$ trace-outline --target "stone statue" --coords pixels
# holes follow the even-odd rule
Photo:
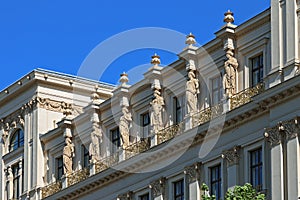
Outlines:
[[[65,146],[63,150],[63,156],[64,172],[66,174],[71,174],[73,170],[72,171],[73,157],[75,156],[74,149],[74,145],[71,140],[71,138],[67,137],[66,136],[65,142]]]
[[[123,149],[124,149],[128,146],[130,141],[129,140],[129,131],[132,120],[132,116],[127,107],[123,107],[122,110],[123,115],[122,115],[120,119],[119,128],[123,143]]]
[[[197,99],[197,95],[199,92],[199,81],[200,80],[196,79],[194,71],[189,71],[188,74],[189,79],[186,84],[186,96],[187,110],[187,114],[191,114],[197,112],[197,104],[198,100]]]
[[[225,66],[225,73],[223,79],[223,84],[224,92],[227,97],[230,97],[236,93],[236,71],[238,67],[238,63],[236,58],[232,55],[234,55],[231,49],[230,49],[226,52],[226,56],[228,59],[225,63],[224,68]]]
[[[89,146],[89,154],[91,158],[91,160],[95,161],[99,161],[100,159],[100,143],[102,143],[102,131],[100,127],[95,123],[93,125],[93,130],[91,134],[91,142]]]
[[[154,98],[151,102],[150,104],[152,108],[151,109],[150,120],[153,134],[157,134],[159,130],[163,129],[163,120],[162,115],[163,117],[163,111],[164,101],[163,97],[160,96],[160,93],[158,89],[155,89],[154,92]]]

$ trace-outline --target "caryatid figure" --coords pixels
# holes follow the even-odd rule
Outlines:
[[[164,101],[163,97],[159,96],[161,95],[158,89],[155,89],[154,92],[154,99],[150,102],[151,108],[150,120],[153,133],[156,134],[158,133],[158,131],[164,128],[163,123],[163,111]]]
[[[89,146],[89,154],[91,158],[91,160],[95,161],[99,161],[100,159],[100,154],[101,156],[100,149],[100,145],[102,142],[102,130],[98,125],[94,124],[93,127],[94,125],[93,129],[94,129],[91,134],[91,142]]]
[[[123,114],[120,119],[119,128],[123,143],[122,145],[124,149],[129,146],[130,140],[129,142],[130,131],[130,127],[132,120],[132,116],[127,107],[124,106],[122,109],[122,112]]]
[[[199,80],[197,79],[196,78],[195,74],[193,70],[192,70],[188,72],[188,77],[189,79],[186,84],[186,96],[187,110],[187,114],[191,114],[197,112],[197,104],[198,100],[197,96],[199,92]]]
[[[67,137],[65,139],[65,146],[63,150],[63,159],[64,173],[66,174],[70,174],[74,171],[72,169],[73,161],[73,157],[75,156],[74,149],[74,145],[71,140],[71,138]]]
[[[223,79],[223,86],[225,94],[228,97],[230,97],[236,93],[236,71],[238,67],[238,63],[236,58],[235,58],[233,53],[231,49],[229,49],[226,53],[226,57],[229,59],[224,63],[225,73]]]

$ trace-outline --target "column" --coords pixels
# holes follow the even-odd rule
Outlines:
[[[152,196],[154,200],[162,200],[166,199],[165,196],[166,181],[165,178],[160,178],[160,179],[153,182],[149,185],[149,186],[151,190],[152,194],[151,196]]]
[[[193,200],[199,200],[201,196],[200,185],[200,163],[194,163],[196,164],[186,167],[184,171],[187,188],[185,193],[187,194],[186,197],[186,199]]]
[[[265,137],[269,144],[270,149],[271,163],[271,173],[270,171],[271,177],[271,199],[274,200],[280,200],[284,199],[284,172],[283,167],[284,163],[283,154],[282,137],[278,127],[276,125],[275,127],[266,129],[265,132]]]
[[[222,154],[222,158],[224,159],[226,165],[223,165],[227,167],[227,185],[228,189],[232,189],[237,185],[239,184],[239,161],[240,157],[239,153],[240,147],[236,146],[232,148],[223,152]]]
[[[5,180],[4,177],[5,177],[4,168],[4,164],[2,159],[4,151],[5,144],[3,139],[5,132],[4,134],[3,125],[2,127],[0,123],[0,137],[1,135],[0,142],[0,155],[1,159],[0,164],[0,178],[1,180]],[[0,181],[0,199],[4,199],[5,191],[4,193],[5,189],[5,181]]]

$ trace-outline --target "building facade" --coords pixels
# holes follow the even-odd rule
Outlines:
[[[300,172],[299,127],[300,103],[299,44],[300,1],[280,1],[272,0],[270,8],[238,26],[234,25],[233,13],[229,11],[225,13],[224,24],[214,39],[201,47],[196,47],[195,35],[189,34],[186,38],[186,48],[178,54],[178,60],[166,67],[160,67],[160,57],[155,54],[150,61],[152,65],[144,75],[144,79],[133,85],[128,85],[128,75],[123,73],[117,86],[39,69],[33,71],[4,90],[0,94],[0,131],[2,138],[0,152],[2,159],[0,166],[1,187],[0,199],[73,199],[166,200],[201,199],[200,185],[205,182],[217,199],[224,199],[227,189],[250,182],[259,191],[265,193],[268,199],[278,200],[285,199],[292,200],[300,198]]]

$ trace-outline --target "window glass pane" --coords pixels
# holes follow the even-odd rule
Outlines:
[[[254,86],[263,81],[263,55],[260,55],[251,59],[252,69],[252,86]]]
[[[221,198],[221,165],[217,165],[217,166],[210,168],[210,175],[211,191],[211,195],[215,195],[217,200]]]
[[[139,200],[149,200],[149,193],[139,196]]]
[[[184,185],[183,180],[179,180],[181,181],[174,182],[173,185],[173,189],[174,199],[177,200],[184,200]]]
[[[254,187],[258,190],[261,190],[262,188],[262,164],[263,166],[262,157],[262,150],[261,148],[250,152],[250,179],[251,179],[250,181],[253,186]]]

